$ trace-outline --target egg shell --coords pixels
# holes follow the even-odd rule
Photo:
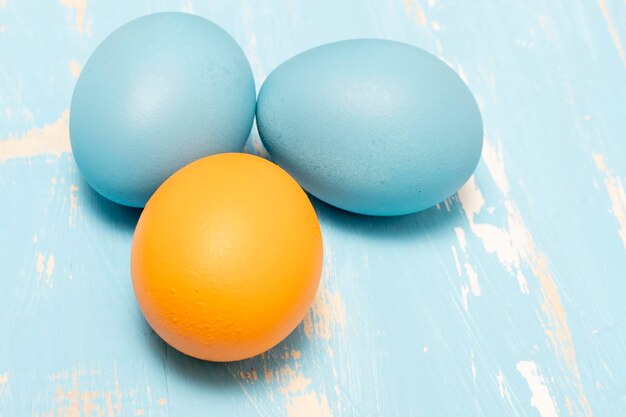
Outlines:
[[[276,345],[295,329],[307,312],[319,284],[323,259],[321,230],[314,210],[306,194],[290,176],[276,164],[252,155],[235,153],[210,156],[191,163],[170,177],[152,196],[141,215],[133,239],[131,255],[131,272],[134,290],[141,309],[148,322],[161,337],[175,348],[197,358],[214,361],[234,361],[257,355]]]
[[[467,181],[482,155],[483,127],[478,105],[468,87],[448,65],[426,51],[410,45],[393,41],[373,39],[357,39],[327,44],[299,54],[276,68],[263,84],[257,102],[257,124],[262,141],[274,161],[293,175],[304,189],[325,202],[346,210],[369,215],[399,215],[415,212],[437,204],[451,195]]]
[[[244,53],[231,36],[215,24],[203,18],[189,14],[168,12],[149,15],[129,22],[115,31],[100,44],[87,61],[77,82],[71,103],[70,130],[72,150],[79,169],[89,184],[105,197],[124,205],[142,207],[160,184],[174,172],[194,160],[217,153],[241,151],[250,133],[255,111],[256,95],[252,71]]]

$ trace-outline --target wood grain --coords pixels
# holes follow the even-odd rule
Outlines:
[[[626,58],[626,4],[619,0],[547,2],[536,0],[510,2],[434,0],[325,0],[191,1],[0,0],[0,416],[286,416],[290,417],[389,416],[623,416],[626,412],[626,303],[622,300],[626,287]],[[139,211],[118,206],[99,197],[81,178],[70,153],[68,130],[69,105],[75,81],[90,53],[107,34],[134,17],[161,10],[183,10],[204,16],[224,27],[242,45],[252,64],[258,88],[271,70],[292,55],[325,42],[358,37],[382,37],[415,44],[441,57],[464,78],[477,98],[484,118],[486,143],[477,172],[457,194],[433,209],[400,218],[373,218],[346,213],[314,200],[324,234],[325,266],[318,298],[300,327],[281,345],[258,358],[230,364],[205,363],[184,356],[165,345],[149,328],[136,307],[129,276],[129,247]],[[246,149],[263,153],[255,131]]]

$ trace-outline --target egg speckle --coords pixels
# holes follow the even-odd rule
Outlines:
[[[183,13],[157,13],[134,20],[116,30],[102,42],[89,58],[77,82],[72,100],[70,116],[70,135],[73,154],[81,173],[90,185],[104,196],[120,204],[142,207],[160,184],[178,169],[199,158],[217,153],[241,151],[249,135],[255,111],[256,94],[251,68],[241,48],[223,29],[203,18]]]
[[[478,162],[482,150],[483,130],[479,108],[469,89],[455,72],[438,58],[414,46],[387,40],[363,39],[338,42],[311,49],[285,62],[273,71],[262,86],[257,103],[257,124],[262,141],[272,158],[296,178],[303,188],[320,199],[345,210],[372,215],[397,215],[415,212],[432,206],[453,194],[470,177]]]

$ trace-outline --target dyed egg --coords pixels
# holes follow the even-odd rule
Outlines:
[[[241,151],[250,133],[255,110],[255,86],[250,66],[242,50],[226,32],[212,22],[197,16],[181,13],[158,13],[137,19],[119,28],[103,41],[88,59],[77,82],[72,100],[70,118],[70,133],[72,149],[77,165],[87,182],[102,195],[118,203],[142,208],[157,187],[174,172],[192,161],[211,154]]]
[[[483,130],[479,108],[469,89],[455,72],[438,58],[416,47],[394,41],[365,39],[338,42],[311,49],[285,62],[273,71],[262,86],[257,103],[257,124],[262,141],[274,161],[293,175],[303,188],[321,200],[343,209],[368,215],[400,215],[414,212],[433,206],[451,195],[466,182],[476,167],[482,150]]]
[[[268,350],[286,337],[304,317],[315,295],[319,283],[322,264],[322,242],[319,224],[314,210],[306,194],[284,170],[267,160],[247,154],[222,154],[204,158],[190,164],[173,175],[154,193],[141,215],[133,239],[131,255],[131,271],[134,290],[141,310],[152,328],[168,343],[185,354],[209,361],[232,361],[248,358]]]

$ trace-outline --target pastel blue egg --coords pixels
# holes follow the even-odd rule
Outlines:
[[[158,13],[139,18],[117,29],[98,46],[85,65],[75,87],[70,111],[70,135],[73,154],[79,168],[87,182],[102,195],[118,203],[142,208],[151,195],[171,174],[192,161],[211,154],[241,151],[249,135],[254,117],[256,101],[255,87],[251,68],[242,50],[231,36],[212,22],[197,16],[181,13]]]
[[[483,126],[478,106],[470,90],[452,69],[436,57],[414,46],[387,40],[362,39],[345,41],[324,45],[302,53],[285,62],[273,71],[262,86],[257,103],[257,124],[262,141],[273,160],[293,175],[303,188],[321,200],[343,209],[368,215],[399,215],[415,212],[437,204],[457,191],[472,174],[480,158],[483,140]]]

